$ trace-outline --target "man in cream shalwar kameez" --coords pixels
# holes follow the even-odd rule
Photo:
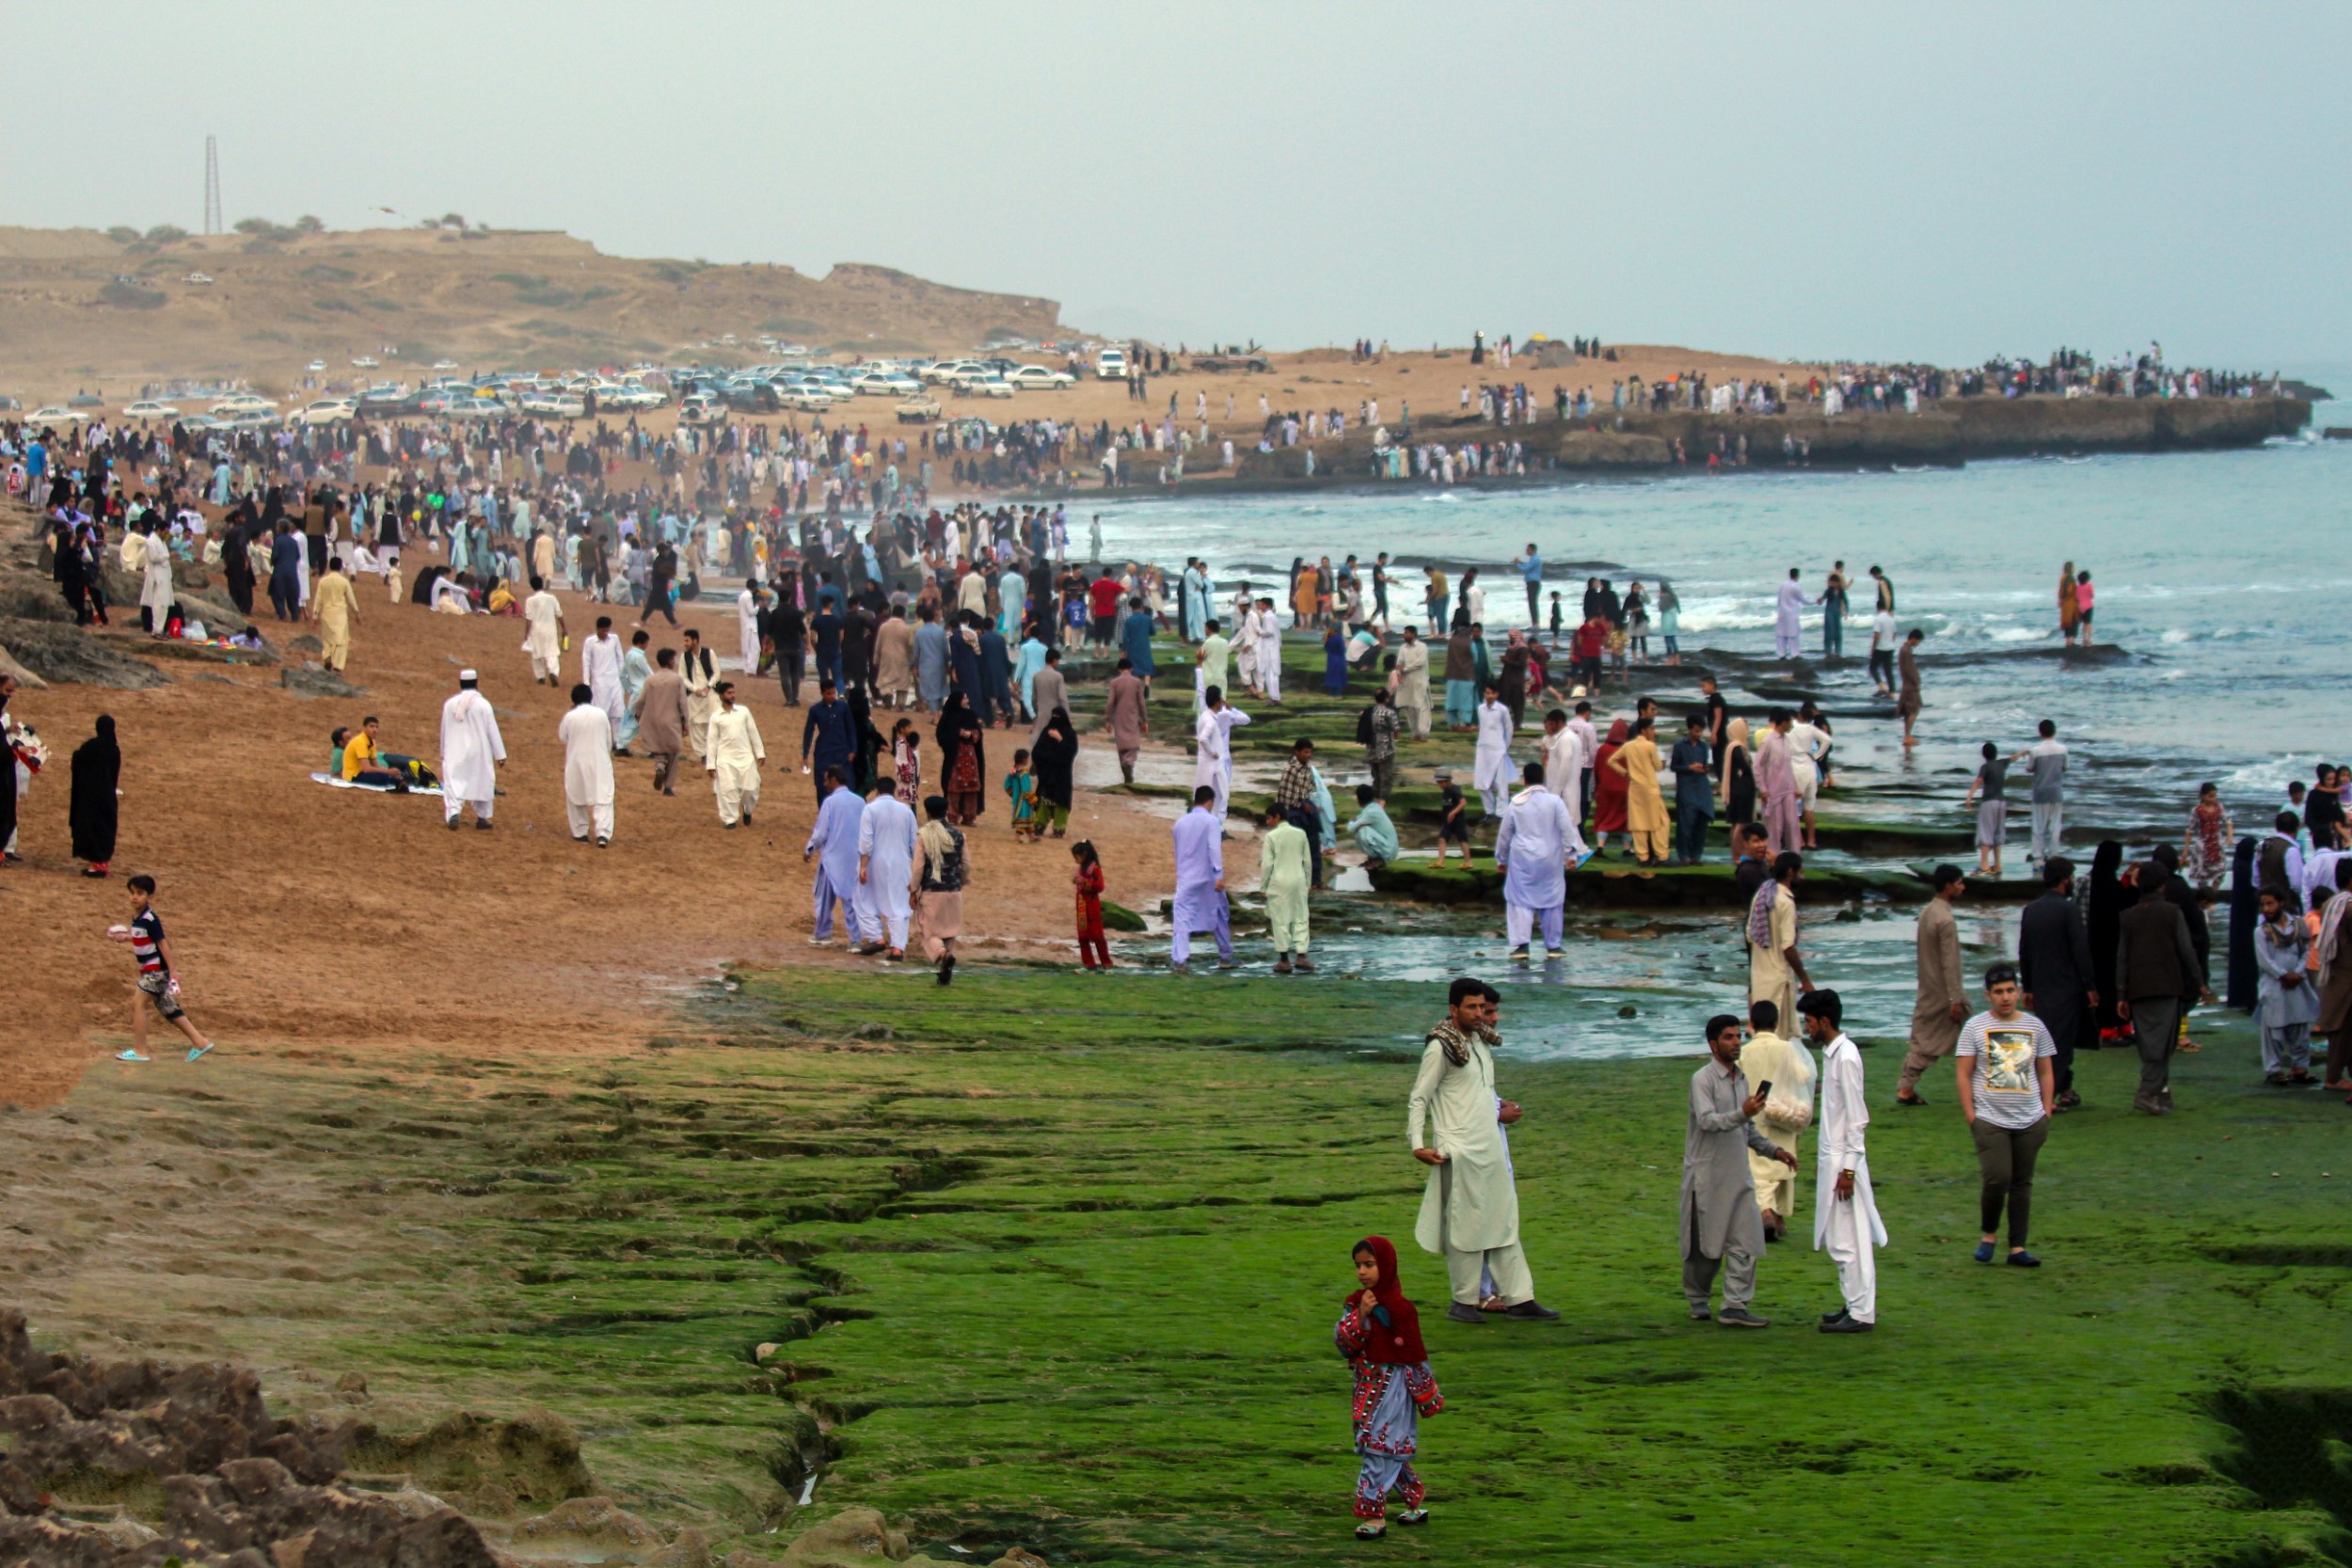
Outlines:
[[[627,752],[641,729],[638,712],[640,695],[652,673],[652,667],[645,651],[646,634],[641,629],[633,634],[632,643],[624,655],[621,673],[622,716],[615,725],[614,749],[616,752]]]
[[[913,809],[886,784],[878,783],[875,792],[862,809],[857,835],[859,895],[856,903],[863,939],[869,945],[885,941],[890,956],[903,958],[912,910],[911,888],[917,827]]]
[[[764,762],[764,744],[751,712],[734,702],[734,682],[723,680],[713,689],[719,707],[710,717],[703,739],[705,768],[712,776],[722,827],[732,829],[739,822],[749,825],[760,793],[759,768]]]
[[[613,832],[612,729],[608,714],[593,699],[590,687],[583,683],[573,688],[574,705],[558,723],[557,736],[564,751],[564,791],[568,824],[574,841],[588,842],[592,827],[596,847],[608,847]]]
[[[492,705],[477,690],[478,673],[468,668],[459,673],[460,690],[446,701],[442,712],[440,736],[441,776],[446,823],[453,831],[459,827],[459,815],[466,804],[473,805],[478,829],[490,828],[497,789],[497,769],[506,756]]]
[[[759,626],[763,591],[757,579],[751,579],[738,595],[739,648],[742,672],[747,679],[758,675],[761,641]]]
[[[1393,674],[1395,703],[1415,739],[1425,739],[1429,732],[1431,716],[1427,645],[1420,640],[1416,628],[1408,626],[1404,629],[1403,641],[1396,654]]]
[[[1796,573],[1792,568],[1788,579],[1781,584],[1777,594],[1775,618],[1775,643],[1777,657],[1787,659],[1799,657],[1801,640],[1801,617],[1805,599]]]
[[[1505,872],[1506,932],[1512,958],[1526,958],[1534,928],[1540,924],[1548,958],[1561,955],[1565,860],[1577,832],[1564,801],[1543,785],[1542,765],[1530,761],[1522,773],[1528,787],[1510,801],[1494,846],[1495,863]]]
[[[175,596],[171,551],[163,534],[154,532],[143,535],[131,535],[143,540],[141,607],[146,611],[150,631],[158,634],[164,632]]]
[[[1842,1007],[1835,992],[1817,990],[1800,1004],[1808,1038],[1824,1044],[1817,1148],[1817,1212],[1814,1236],[1816,1250],[1827,1250],[1837,1271],[1845,1308],[1822,1324],[1822,1332],[1863,1332],[1875,1324],[1875,1249],[1886,1245],[1889,1238],[1875,1205],[1864,1141],[1868,1121],[1863,1064],[1855,1045],[1840,1029]]]
[[[1512,711],[1500,701],[1496,689],[1490,686],[1477,710],[1478,736],[1474,763],[1473,781],[1487,816],[1499,816],[1514,782],[1510,747],[1513,732]]]
[[[533,683],[556,684],[560,679],[564,625],[559,599],[535,579],[532,592],[525,600],[521,610],[526,625],[526,636],[520,647],[530,657]]]
[[[1512,1318],[1549,1319],[1558,1315],[1537,1305],[1519,1237],[1518,1207],[1502,1125],[1518,1119],[1519,1108],[1497,1098],[1491,1047],[1495,1041],[1496,993],[1481,982],[1466,977],[1454,980],[1449,995],[1449,1017],[1426,1037],[1424,1054],[1408,1101],[1407,1146],[1430,1168],[1414,1236],[1423,1250],[1444,1257],[1453,1301],[1447,1316],[1458,1322],[1479,1323],[1482,1280],[1490,1276],[1493,1291]]]
[[[1765,1107],[1756,1123],[1770,1142],[1801,1157],[1801,1134],[1811,1122],[1815,1070],[1808,1053],[1784,1031],[1791,1027],[1774,1003],[1760,1001],[1750,1004],[1751,1037],[1738,1056],[1740,1073],[1752,1086],[1772,1085]],[[1787,1220],[1793,1214],[1797,1198],[1797,1168],[1752,1151],[1749,1157],[1757,1203],[1767,1228],[1785,1231]]]
[[[1281,630],[1278,611],[1269,601],[1263,601],[1254,612],[1253,632],[1254,664],[1259,689],[1267,701],[1278,704],[1281,703]]]
[[[1755,748],[1753,765],[1759,800],[1759,818],[1767,831],[1769,850],[1772,855],[1800,849],[1802,842],[1802,800],[1794,769],[1793,748],[1788,735],[1793,723],[1786,709],[1773,709],[1770,716],[1770,723]]]

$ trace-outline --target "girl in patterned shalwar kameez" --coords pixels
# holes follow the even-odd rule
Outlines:
[[[1427,1362],[1415,1310],[1398,1282],[1396,1252],[1388,1239],[1375,1236],[1357,1243],[1352,1252],[1361,1290],[1350,1295],[1334,1333],[1337,1348],[1351,1362],[1354,1373],[1353,1418],[1356,1447],[1362,1460],[1355,1498],[1359,1539],[1376,1539],[1387,1533],[1386,1498],[1393,1489],[1406,1506],[1394,1522],[1407,1526],[1425,1523],[1424,1486],[1410,1464],[1417,1450],[1419,1416],[1441,1411],[1444,1402]]]

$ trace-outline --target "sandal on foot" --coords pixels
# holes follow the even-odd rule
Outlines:
[[[1386,1533],[1387,1528],[1384,1523],[1367,1521],[1358,1526],[1354,1532],[1357,1539],[1369,1541],[1382,1538]]]
[[[1399,1526],[1411,1527],[1425,1523],[1429,1517],[1429,1511],[1424,1508],[1416,1508],[1402,1512],[1393,1517],[1392,1523]]]

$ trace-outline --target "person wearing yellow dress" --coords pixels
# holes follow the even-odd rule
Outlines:
[[[323,649],[320,660],[327,670],[340,672],[347,667],[350,650],[350,629],[359,620],[356,591],[343,571],[342,557],[330,558],[326,573],[313,587],[310,607],[310,619],[319,626]]]
[[[1663,864],[1667,859],[1670,822],[1658,780],[1663,763],[1653,737],[1654,721],[1646,716],[1637,721],[1632,737],[1616,751],[1606,765],[1627,780],[1627,817],[1629,841],[1637,859],[1647,864]]]

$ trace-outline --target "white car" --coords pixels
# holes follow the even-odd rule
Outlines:
[[[713,424],[723,421],[728,415],[724,405],[719,399],[706,393],[696,393],[682,401],[679,415],[681,421],[688,424]]]
[[[284,421],[289,425],[319,426],[357,419],[358,407],[356,400],[344,398],[332,398],[313,402],[301,408],[288,413]]]
[[[273,401],[251,394],[238,394],[211,404],[208,411],[215,415],[229,416],[243,413],[273,413],[278,405]]]
[[[191,285],[204,286],[212,284],[215,280],[208,275],[199,271],[193,271],[185,277],[185,282]]]
[[[1014,397],[1014,389],[1010,383],[992,374],[961,377],[953,384],[955,391],[960,395],[1004,399]]]
[[[781,394],[779,401],[783,409],[814,413],[829,411],[836,405],[836,401],[823,389],[812,384],[796,387]]]
[[[271,409],[244,408],[219,417],[222,426],[237,429],[261,429],[275,428],[278,422],[278,415]]]
[[[664,407],[669,400],[666,393],[640,385],[624,385],[600,390],[596,394],[600,404],[619,410],[645,410]]]
[[[1130,372],[1126,356],[1122,349],[1106,347],[1098,354],[1095,363],[1095,373],[1099,379],[1126,379]]]
[[[924,368],[920,372],[920,379],[927,384],[939,385],[951,384],[958,375],[985,370],[975,361],[958,359],[936,362]]]
[[[1023,365],[1007,373],[1004,379],[1019,389],[1060,389],[1074,386],[1075,377],[1067,372],[1055,371],[1047,367],[1036,365]]]
[[[122,412],[125,417],[140,419],[173,419],[180,413],[176,405],[155,400],[140,400],[124,405]]]
[[[91,417],[87,411],[60,405],[47,405],[34,411],[27,419],[27,422],[33,424],[49,424],[86,421]]]
[[[326,369],[326,362],[323,359],[314,358],[306,365],[306,372],[313,373],[324,372]]]
[[[431,367],[434,371],[440,372],[453,371],[458,368],[457,361],[444,358],[436,361]]]
[[[373,356],[362,356],[353,358],[350,362],[353,367],[371,370],[379,367],[380,361]]]
[[[570,419],[582,417],[586,413],[583,400],[566,393],[535,392],[520,400],[519,409],[526,414]]]
[[[855,378],[851,385],[860,394],[905,398],[913,396],[921,390],[921,383],[896,372],[870,371]]]

